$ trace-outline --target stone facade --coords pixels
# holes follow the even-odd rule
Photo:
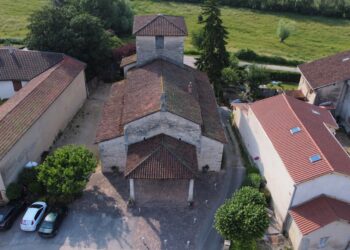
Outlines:
[[[156,36],[136,36],[137,61],[137,65],[141,65],[156,58],[166,58],[170,60],[175,63],[182,65],[183,64],[184,36],[164,36],[164,49],[156,49]]]

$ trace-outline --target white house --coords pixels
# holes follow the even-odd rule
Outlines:
[[[134,178],[139,182],[143,179],[159,180],[186,179],[190,180],[188,200],[193,200],[193,183],[198,171],[204,168],[210,171],[219,171],[221,167],[223,149],[226,139],[221,123],[213,90],[206,75],[199,71],[183,64],[183,41],[187,31],[183,17],[159,15],[151,16],[136,16],[134,22],[134,31],[137,43],[137,56],[132,64],[130,60],[123,66],[128,66],[126,79],[113,85],[111,91],[110,96],[105,105],[102,118],[97,133],[96,141],[98,144],[103,171],[108,172],[118,167],[130,181],[130,197],[135,200],[134,187]]]
[[[303,64],[298,66],[299,70],[301,73],[301,77],[298,89],[308,102],[317,105],[326,106],[333,110],[333,114],[342,126],[349,132],[350,130],[350,51],[340,53],[308,63]]]
[[[63,130],[83,104],[87,95],[84,70],[85,64],[64,54],[35,51],[28,51],[8,49],[0,49],[0,96],[10,98],[0,106],[0,202],[6,201],[6,186],[16,180],[18,174],[25,164],[30,161],[40,161],[42,153],[50,148],[59,131]],[[18,90],[8,88],[6,82],[18,82]]]
[[[288,233],[296,249],[317,249],[317,247],[325,247],[329,249],[344,249],[350,240],[350,231],[343,231],[349,226],[350,212],[350,158],[334,136],[337,124],[329,111],[282,94],[249,104],[233,104],[234,121],[240,133],[244,143],[249,153],[267,182],[267,186],[271,193],[274,208],[277,219]],[[307,207],[314,207],[321,197],[331,206],[347,208],[340,211],[338,216],[329,216],[329,209],[325,206],[321,206],[316,210],[309,211]],[[316,219],[323,216],[327,222],[320,224]],[[309,225],[320,225],[310,229]]]

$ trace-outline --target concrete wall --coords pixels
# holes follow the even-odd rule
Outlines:
[[[113,171],[112,167],[118,167],[120,171],[124,171],[125,170],[127,155],[127,146],[125,142],[124,136],[123,136],[107,141],[98,144],[100,159],[101,159],[102,169],[103,172],[111,172]]]
[[[342,92],[342,95],[341,100],[338,106],[337,105],[336,116],[341,116],[341,122],[340,120],[341,125],[343,125],[348,133],[350,133],[350,81],[346,81],[348,82],[344,85]]]
[[[300,232],[294,221],[293,221],[289,230],[289,236],[294,248],[298,250],[316,250],[321,249],[344,250],[350,240],[350,224],[344,221],[336,221],[329,224],[307,235],[303,236]],[[325,237],[329,237],[329,238],[324,248],[320,248],[320,240]]]
[[[8,99],[14,95],[15,93],[13,86],[13,85],[12,81],[0,81],[0,99]],[[28,82],[29,81],[22,81],[22,87],[24,87]]]
[[[313,180],[299,184],[297,187],[293,201],[291,206],[295,206],[309,200],[322,194],[332,197],[336,198],[343,201],[350,202],[350,177],[348,176],[338,174],[334,173],[335,174],[331,174],[325,175]]]
[[[301,76],[299,84],[298,89],[302,91],[303,94],[307,99],[309,103],[314,104],[314,103],[316,99],[316,92],[313,91],[310,86],[305,77],[301,74]]]
[[[183,118],[168,112],[158,112],[132,122],[131,122],[124,126],[125,143],[128,145],[135,143],[162,133],[178,139],[180,138],[184,141],[191,144],[195,145],[200,149],[201,137],[201,129],[199,125],[192,122]]]
[[[201,149],[199,154],[198,155],[198,164],[199,170],[202,170],[202,166],[203,167],[207,165],[209,166],[209,171],[220,171],[222,162],[223,152],[224,145],[220,142],[214,140],[204,136],[202,136],[201,139]]]
[[[331,101],[332,101],[336,108],[341,97],[342,90],[344,86],[344,82],[342,81],[343,82],[338,82],[331,85],[326,86],[315,90],[317,92],[317,96],[316,100],[314,104],[317,105],[318,105],[324,102]]]
[[[137,36],[136,38],[137,60],[137,64],[142,64],[150,60],[160,57],[166,57],[171,59],[171,60],[182,64],[183,62],[184,41],[184,37],[175,36],[177,37],[165,36],[164,39],[164,49],[156,49],[155,40],[155,36]]]
[[[294,183],[277,152],[254,114],[251,110],[247,112],[237,109],[234,113],[234,120],[246,147],[251,157],[260,157],[255,162],[261,173],[265,178],[267,182],[267,187],[271,193],[274,210],[278,221],[281,225],[286,218],[293,194],[294,190]]]
[[[86,92],[84,71],[82,71],[59,97],[33,125],[11,149],[0,162],[0,169],[3,181],[6,186],[15,180],[18,174],[26,163],[29,161],[40,161],[41,155],[43,152],[49,149],[60,130],[63,130],[81,107],[87,97]]]

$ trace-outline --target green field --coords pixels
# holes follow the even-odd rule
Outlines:
[[[224,24],[229,32],[228,46],[226,47],[231,51],[235,51],[242,48],[249,48],[254,50],[259,53],[301,60],[310,60],[341,51],[350,49],[350,21],[346,20],[320,17],[310,17],[293,14],[279,14],[224,7],[222,13]],[[26,33],[27,18],[32,11],[49,2],[48,0],[1,0],[0,15],[0,37],[24,37]],[[131,0],[131,2],[136,14],[149,14],[160,13],[185,16],[188,28],[190,33],[194,30],[199,28],[197,21],[197,17],[200,12],[200,6],[198,5],[162,1],[140,0]],[[284,44],[280,43],[276,35],[277,22],[282,18],[295,21],[296,25],[296,32]],[[189,36],[186,40],[186,51],[193,50]]]

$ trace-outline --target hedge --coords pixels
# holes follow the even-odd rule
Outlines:
[[[297,83],[300,81],[300,77],[301,77],[300,73],[294,72],[280,71],[265,69],[268,73],[270,75],[270,79],[273,81],[277,81],[293,83]]]
[[[24,39],[18,38],[0,38],[0,44],[8,45],[6,44],[13,45],[23,45],[24,43]]]
[[[285,58],[276,56],[259,55],[254,51],[250,49],[241,49],[235,53],[235,56],[239,59],[244,61],[251,62],[266,64],[270,64],[288,66],[296,66],[305,62],[302,61],[294,60],[289,60]]]

